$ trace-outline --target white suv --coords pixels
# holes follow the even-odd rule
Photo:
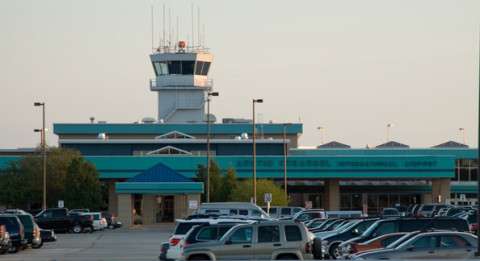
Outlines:
[[[189,219],[185,220],[179,219],[176,220],[178,223],[174,231],[174,234],[170,237],[169,242],[169,247],[166,254],[166,260],[175,260],[180,258],[184,241],[185,235],[190,231],[193,226],[211,224],[229,224],[234,223],[238,224],[245,223],[252,223],[253,221],[243,219],[215,218],[202,218],[196,219]]]

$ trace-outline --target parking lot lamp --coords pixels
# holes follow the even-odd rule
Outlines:
[[[287,163],[286,158],[287,152],[286,135],[286,126],[290,126],[292,124],[290,123],[284,123],[283,126],[283,132],[284,150],[284,187],[285,197],[287,200]]]
[[[208,204],[210,201],[210,172],[209,174],[210,168],[210,96],[219,96],[219,92],[211,92],[207,94],[207,176],[206,189],[207,193],[206,198]]]
[[[46,129],[45,128],[45,103],[43,102],[36,102],[35,101],[34,106],[42,106],[42,112],[43,110],[42,117],[43,121],[41,133],[42,137],[41,147],[42,147],[43,167],[43,199],[42,210],[46,210],[46,152],[45,133]]]
[[[253,203],[256,204],[256,143],[255,145],[256,137],[255,118],[255,103],[263,103],[263,99],[253,99],[253,144]]]

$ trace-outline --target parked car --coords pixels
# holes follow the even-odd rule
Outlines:
[[[468,222],[464,219],[458,218],[407,218],[385,219],[378,220],[373,224],[363,233],[359,236],[348,240],[340,244],[338,248],[339,253],[342,257],[347,251],[348,244],[354,242],[361,243],[382,235],[399,232],[410,232],[422,230],[432,229],[455,230],[461,232],[469,232]]]
[[[212,213],[224,215],[240,215],[252,217],[270,218],[268,214],[255,204],[247,202],[215,202],[213,203],[202,203],[198,210],[198,214],[207,214]]]
[[[83,214],[81,215],[89,215],[93,217],[93,230],[103,230],[108,227],[107,221],[106,220],[102,215],[100,212],[82,212]]]
[[[11,253],[16,253],[20,250],[26,247],[27,241],[25,237],[24,227],[21,222],[19,218],[15,215],[9,214],[1,214],[0,217],[0,225],[5,225],[6,229],[9,233],[12,245],[12,246],[9,251]]]
[[[70,231],[76,233],[82,232],[86,229],[93,230],[93,217],[89,215],[70,214],[67,208],[54,208],[52,209],[47,209],[39,213],[34,217],[36,222],[41,228],[48,229],[52,229],[56,231]]]
[[[305,222],[306,227],[310,230],[318,227],[328,220],[329,219],[321,218],[318,218]]]
[[[322,209],[307,209],[309,210],[304,210],[299,212],[293,216],[288,218],[280,218],[280,220],[291,220],[301,222],[305,222],[318,218],[326,218],[326,212]]]
[[[86,213],[91,211],[87,208],[83,208],[85,209],[72,209],[68,212],[73,213]]]
[[[28,244],[33,248],[39,248],[43,245],[38,225],[36,224],[32,215],[30,214],[18,214],[17,216],[23,224],[24,228],[25,237],[27,241],[27,245]]]
[[[291,221],[269,221],[250,224],[238,225],[229,230],[219,241],[204,242],[185,246],[180,260],[197,260],[201,259],[208,260],[219,260],[238,259],[239,255],[243,260],[252,260],[297,259],[310,260],[314,258],[312,251],[312,243],[308,231],[303,223]]]
[[[418,212],[418,216],[428,217],[432,217],[436,216],[436,215],[441,208],[445,207],[449,206],[448,205],[436,203],[431,203],[427,204],[422,204],[419,209]]]
[[[400,217],[401,215],[401,214],[397,208],[384,208],[382,211],[381,218],[387,218],[396,217]]]
[[[370,218],[368,219],[363,219],[355,220],[353,224],[349,226],[335,234],[332,234],[322,238],[322,242],[325,247],[326,254],[333,259],[337,259],[342,257],[342,253],[338,249],[339,245],[343,242],[358,236],[371,227],[379,219],[375,218]]]
[[[42,245],[45,242],[50,242],[57,241],[57,239],[56,235],[54,231],[49,229],[41,229],[40,227],[40,233],[42,240]]]
[[[377,237],[362,243],[358,243],[354,242],[348,244],[346,253],[342,253],[342,258],[345,259],[351,259],[347,256],[360,252],[363,252],[369,250],[385,248],[392,243],[407,234],[407,232],[401,232],[397,233],[392,233]]]
[[[12,244],[9,233],[8,232],[6,229],[5,225],[0,225],[0,254],[4,254],[9,252],[9,251],[12,246]]]
[[[403,236],[410,238],[394,248],[388,248],[364,253],[360,252],[352,256],[352,259],[357,260],[376,259],[374,260],[397,259],[449,259],[453,260],[468,259],[474,259],[478,240],[476,236],[469,233],[449,231],[451,232],[413,232],[414,236],[408,235]]]
[[[110,214],[105,214],[102,216],[106,219],[107,223],[107,227],[110,229],[113,229],[122,227],[122,222],[117,219],[114,215]]]
[[[167,261],[167,256],[166,258],[167,252],[169,248],[169,242],[164,242],[162,243],[161,244],[160,251],[159,260],[163,261]],[[169,261],[175,261],[173,260],[168,260]]]

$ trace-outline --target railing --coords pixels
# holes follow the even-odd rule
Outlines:
[[[187,46],[183,48],[181,48],[176,45],[174,46],[161,46],[156,49],[153,50],[153,53],[208,53],[208,48],[201,46]]]
[[[207,87],[212,88],[213,86],[213,80],[211,79],[195,79],[193,85],[183,84],[161,84],[157,84],[156,79],[150,79],[150,89],[154,89],[164,87]]]

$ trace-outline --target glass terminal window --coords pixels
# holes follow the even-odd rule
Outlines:
[[[208,73],[209,68],[210,66],[210,62],[197,61],[196,69],[195,70],[195,74],[198,75],[205,75],[205,77]]]

